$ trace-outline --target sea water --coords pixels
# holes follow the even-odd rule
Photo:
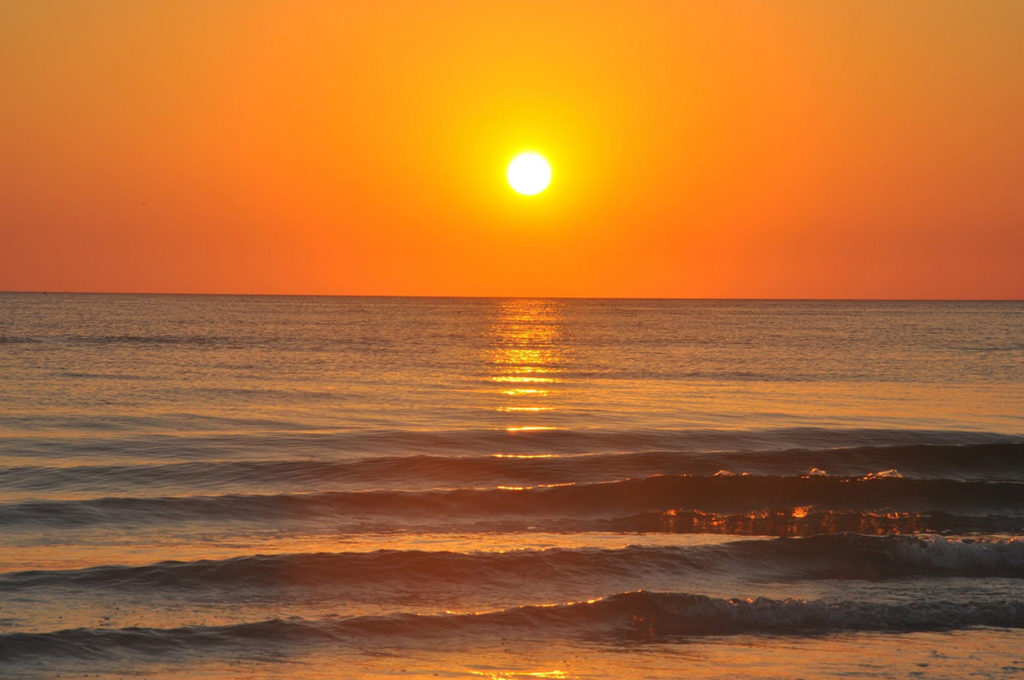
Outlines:
[[[5,678],[426,677],[471,678],[1012,676],[1024,667],[1024,302],[713,301],[5,294],[0,295],[0,676]]]

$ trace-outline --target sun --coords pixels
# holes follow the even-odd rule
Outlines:
[[[544,157],[534,152],[526,152],[518,155],[511,161],[507,169],[507,179],[511,187],[517,192],[524,195],[534,195],[546,189],[550,182],[552,175],[551,167]]]

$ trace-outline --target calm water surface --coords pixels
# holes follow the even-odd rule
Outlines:
[[[1024,667],[1024,302],[827,302],[344,298],[2,294],[0,304],[0,662],[3,677],[415,677],[486,678],[1011,676]]]

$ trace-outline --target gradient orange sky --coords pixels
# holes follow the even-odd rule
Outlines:
[[[1024,298],[1024,1],[727,2],[299,2],[147,0],[0,0],[0,290],[527,296]],[[518,196],[505,183],[505,166],[523,149],[543,153],[554,169],[552,185],[537,197]]]

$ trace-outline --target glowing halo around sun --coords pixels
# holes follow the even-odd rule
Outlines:
[[[551,168],[547,161],[539,154],[532,152],[518,154],[510,163],[506,173],[508,182],[515,191],[524,195],[533,195],[545,190],[551,181],[552,173]]]

